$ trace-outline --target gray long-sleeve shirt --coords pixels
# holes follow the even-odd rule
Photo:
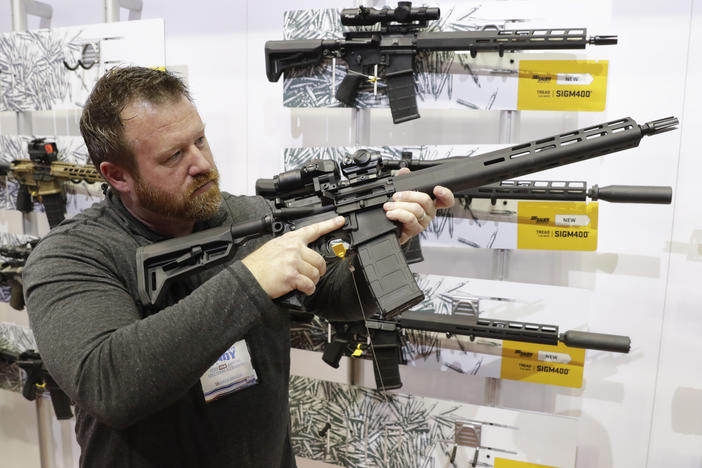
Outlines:
[[[136,248],[165,239],[131,216],[114,193],[108,191],[106,200],[61,224],[42,239],[27,262],[23,275],[27,308],[40,352],[54,379],[76,403],[76,433],[82,449],[80,466],[143,467],[275,467],[295,466],[289,440],[288,388],[289,368],[289,315],[269,298],[240,260],[269,239],[266,235],[239,245],[234,261],[178,282],[170,293],[169,306],[151,315],[137,303]],[[199,378],[235,341],[246,339],[259,383],[206,404]],[[196,226],[196,230],[257,219],[271,212],[266,201],[256,197],[235,197],[225,193],[223,205],[213,218]],[[319,284],[315,302],[347,306],[336,314],[349,314],[356,302],[345,269],[332,266]]]

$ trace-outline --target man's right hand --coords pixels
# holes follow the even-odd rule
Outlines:
[[[274,299],[284,295],[293,290],[298,290],[308,295],[313,294],[317,283],[322,275],[326,272],[326,262],[320,254],[306,246],[321,236],[338,229],[344,225],[344,218],[340,216],[335,218],[301,228],[270,240],[242,260],[243,264],[247,267],[267,294]]]

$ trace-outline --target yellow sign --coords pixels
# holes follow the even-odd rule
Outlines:
[[[608,61],[562,60],[519,60],[518,110],[548,110],[571,111],[601,111],[605,110],[607,82]]]
[[[557,468],[551,466],[529,463],[500,458],[495,458],[494,465],[495,468]]]
[[[505,340],[502,345],[501,378],[537,383],[578,388],[582,386],[585,350],[578,348],[570,348],[561,343],[555,346],[509,341]]]
[[[594,251],[597,247],[598,212],[598,203],[572,202],[533,202],[519,201],[518,206],[517,248],[523,249],[586,251]]]

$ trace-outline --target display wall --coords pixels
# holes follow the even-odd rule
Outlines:
[[[544,26],[586,26],[591,34],[618,34],[619,44],[587,52],[589,57],[609,59],[607,106],[604,112],[521,111],[512,143],[530,140],[629,115],[641,122],[674,115],[682,120],[679,131],[645,140],[639,148],[538,174],[545,179],[584,180],[599,184],[672,185],[673,205],[609,205],[599,211],[599,239],[597,252],[523,250],[459,249],[435,246],[425,247],[425,262],[412,266],[415,272],[496,282],[498,277],[505,280],[503,296],[515,291],[511,284],[538,285],[539,290],[573,291],[572,299],[565,293],[560,307],[549,305],[551,323],[572,323],[585,329],[632,336],[632,352],[626,355],[587,351],[583,387],[578,389],[506,380],[495,383],[485,377],[409,367],[401,371],[405,385],[401,392],[431,398],[572,417],[577,420],[575,467],[698,467],[702,461],[702,375],[696,370],[695,357],[702,353],[699,280],[702,276],[702,211],[698,205],[702,190],[696,180],[702,168],[696,145],[696,129],[702,125],[701,94],[698,88],[702,75],[702,2],[695,0],[665,2],[603,1],[581,2],[529,2]],[[144,0],[143,19],[164,18],[166,65],[185,71],[222,177],[222,188],[233,193],[253,193],[255,179],[282,171],[284,147],[354,146],[359,120],[352,109],[303,109],[283,107],[283,85],[266,80],[263,47],[266,40],[282,39],[283,15],[286,10],[354,6],[342,1],[250,2],[210,2],[173,8],[173,2]],[[376,146],[443,145],[489,145],[501,143],[499,111],[421,109],[421,119],[394,126],[387,108],[369,111],[369,143]],[[9,466],[39,466],[35,407],[18,394],[0,390],[0,451]],[[53,1],[52,28],[102,22],[102,3]],[[348,383],[348,370],[330,372],[315,353],[293,351],[293,373]],[[76,112],[47,111],[33,116],[33,127],[61,135],[77,135]],[[78,453],[71,437],[71,423],[54,424],[58,466],[74,466]],[[28,326],[26,315],[0,303],[0,320]],[[0,221],[10,229],[24,230],[22,217],[16,211],[2,211]],[[17,132],[14,113],[0,113],[0,135],[13,135]],[[11,31],[9,4],[0,12],[0,33]],[[373,388],[372,371],[362,364],[359,383]]]

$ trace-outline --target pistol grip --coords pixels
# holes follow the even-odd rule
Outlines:
[[[295,290],[275,299],[276,303],[292,312],[298,312],[305,311],[304,302],[304,294],[296,290]]]
[[[341,102],[349,106],[353,106],[355,102],[355,98],[359,87],[364,78],[362,75],[353,73],[349,67],[349,71],[342,81],[335,94],[336,98]]]
[[[11,289],[10,302],[10,306],[14,309],[20,311],[24,309],[25,305],[23,294],[23,285],[19,281],[13,280],[10,284]]]
[[[64,196],[60,193],[53,194],[45,195],[41,196],[50,228],[54,228],[65,219],[66,203]]]
[[[27,186],[19,183],[16,199],[16,209],[24,213],[29,213],[33,211],[33,203],[32,198]]]

